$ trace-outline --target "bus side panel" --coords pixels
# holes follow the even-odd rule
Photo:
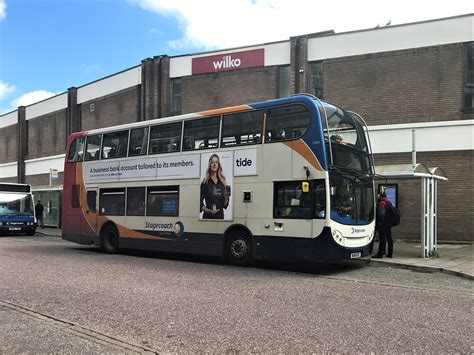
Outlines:
[[[165,240],[163,239],[154,239],[126,238],[121,237],[119,243],[120,247],[126,249],[148,250],[155,251],[192,254],[215,256],[222,256],[223,252],[223,242],[224,240],[222,235],[206,233],[184,233],[182,236]],[[138,232],[159,236],[159,232],[155,233],[143,230]]]
[[[362,257],[370,255],[370,244],[362,247],[354,248],[343,247],[337,244],[332,237],[330,228],[325,227],[320,235],[315,238],[303,238],[258,236],[254,236],[254,259],[259,260],[277,260],[299,262],[297,261],[331,262],[351,259],[351,255],[361,252],[360,257]]]
[[[93,237],[96,233],[85,223],[86,219],[84,215],[83,209],[85,206],[86,200],[82,176],[82,163],[66,163],[64,175],[63,200],[63,219],[62,238],[79,244],[89,245],[93,243]],[[78,204],[78,206],[73,206],[73,202]]]

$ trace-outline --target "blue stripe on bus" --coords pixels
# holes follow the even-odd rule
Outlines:
[[[13,216],[0,216],[0,222],[34,222],[34,216],[30,215],[26,216],[20,216],[17,215]]]

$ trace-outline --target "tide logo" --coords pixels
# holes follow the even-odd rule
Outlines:
[[[236,68],[240,67],[241,63],[241,59],[239,58],[234,58],[230,55],[226,56],[224,56],[221,61],[213,61],[212,63],[214,67],[215,70],[222,69]]]

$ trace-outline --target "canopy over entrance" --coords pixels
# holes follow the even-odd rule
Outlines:
[[[396,179],[421,179],[421,199],[422,203],[421,224],[422,228],[421,241],[422,246],[421,251],[421,257],[425,258],[433,255],[437,248],[437,184],[438,180],[448,180],[443,169],[439,167],[434,167],[428,168],[423,164],[419,163],[414,165],[410,164],[405,164],[385,165],[375,166],[376,175],[375,179],[379,180]]]

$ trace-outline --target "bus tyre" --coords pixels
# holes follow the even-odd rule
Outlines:
[[[27,236],[34,236],[36,231],[36,229],[30,229],[32,230],[28,230],[26,233]]]
[[[103,251],[108,254],[113,254],[117,252],[118,251],[119,239],[119,235],[117,229],[113,226],[109,225],[104,227],[101,233],[102,247]]]
[[[227,260],[232,264],[237,265],[247,265],[251,262],[252,258],[252,249],[251,240],[247,234],[241,231],[233,232],[227,240],[226,247]]]

